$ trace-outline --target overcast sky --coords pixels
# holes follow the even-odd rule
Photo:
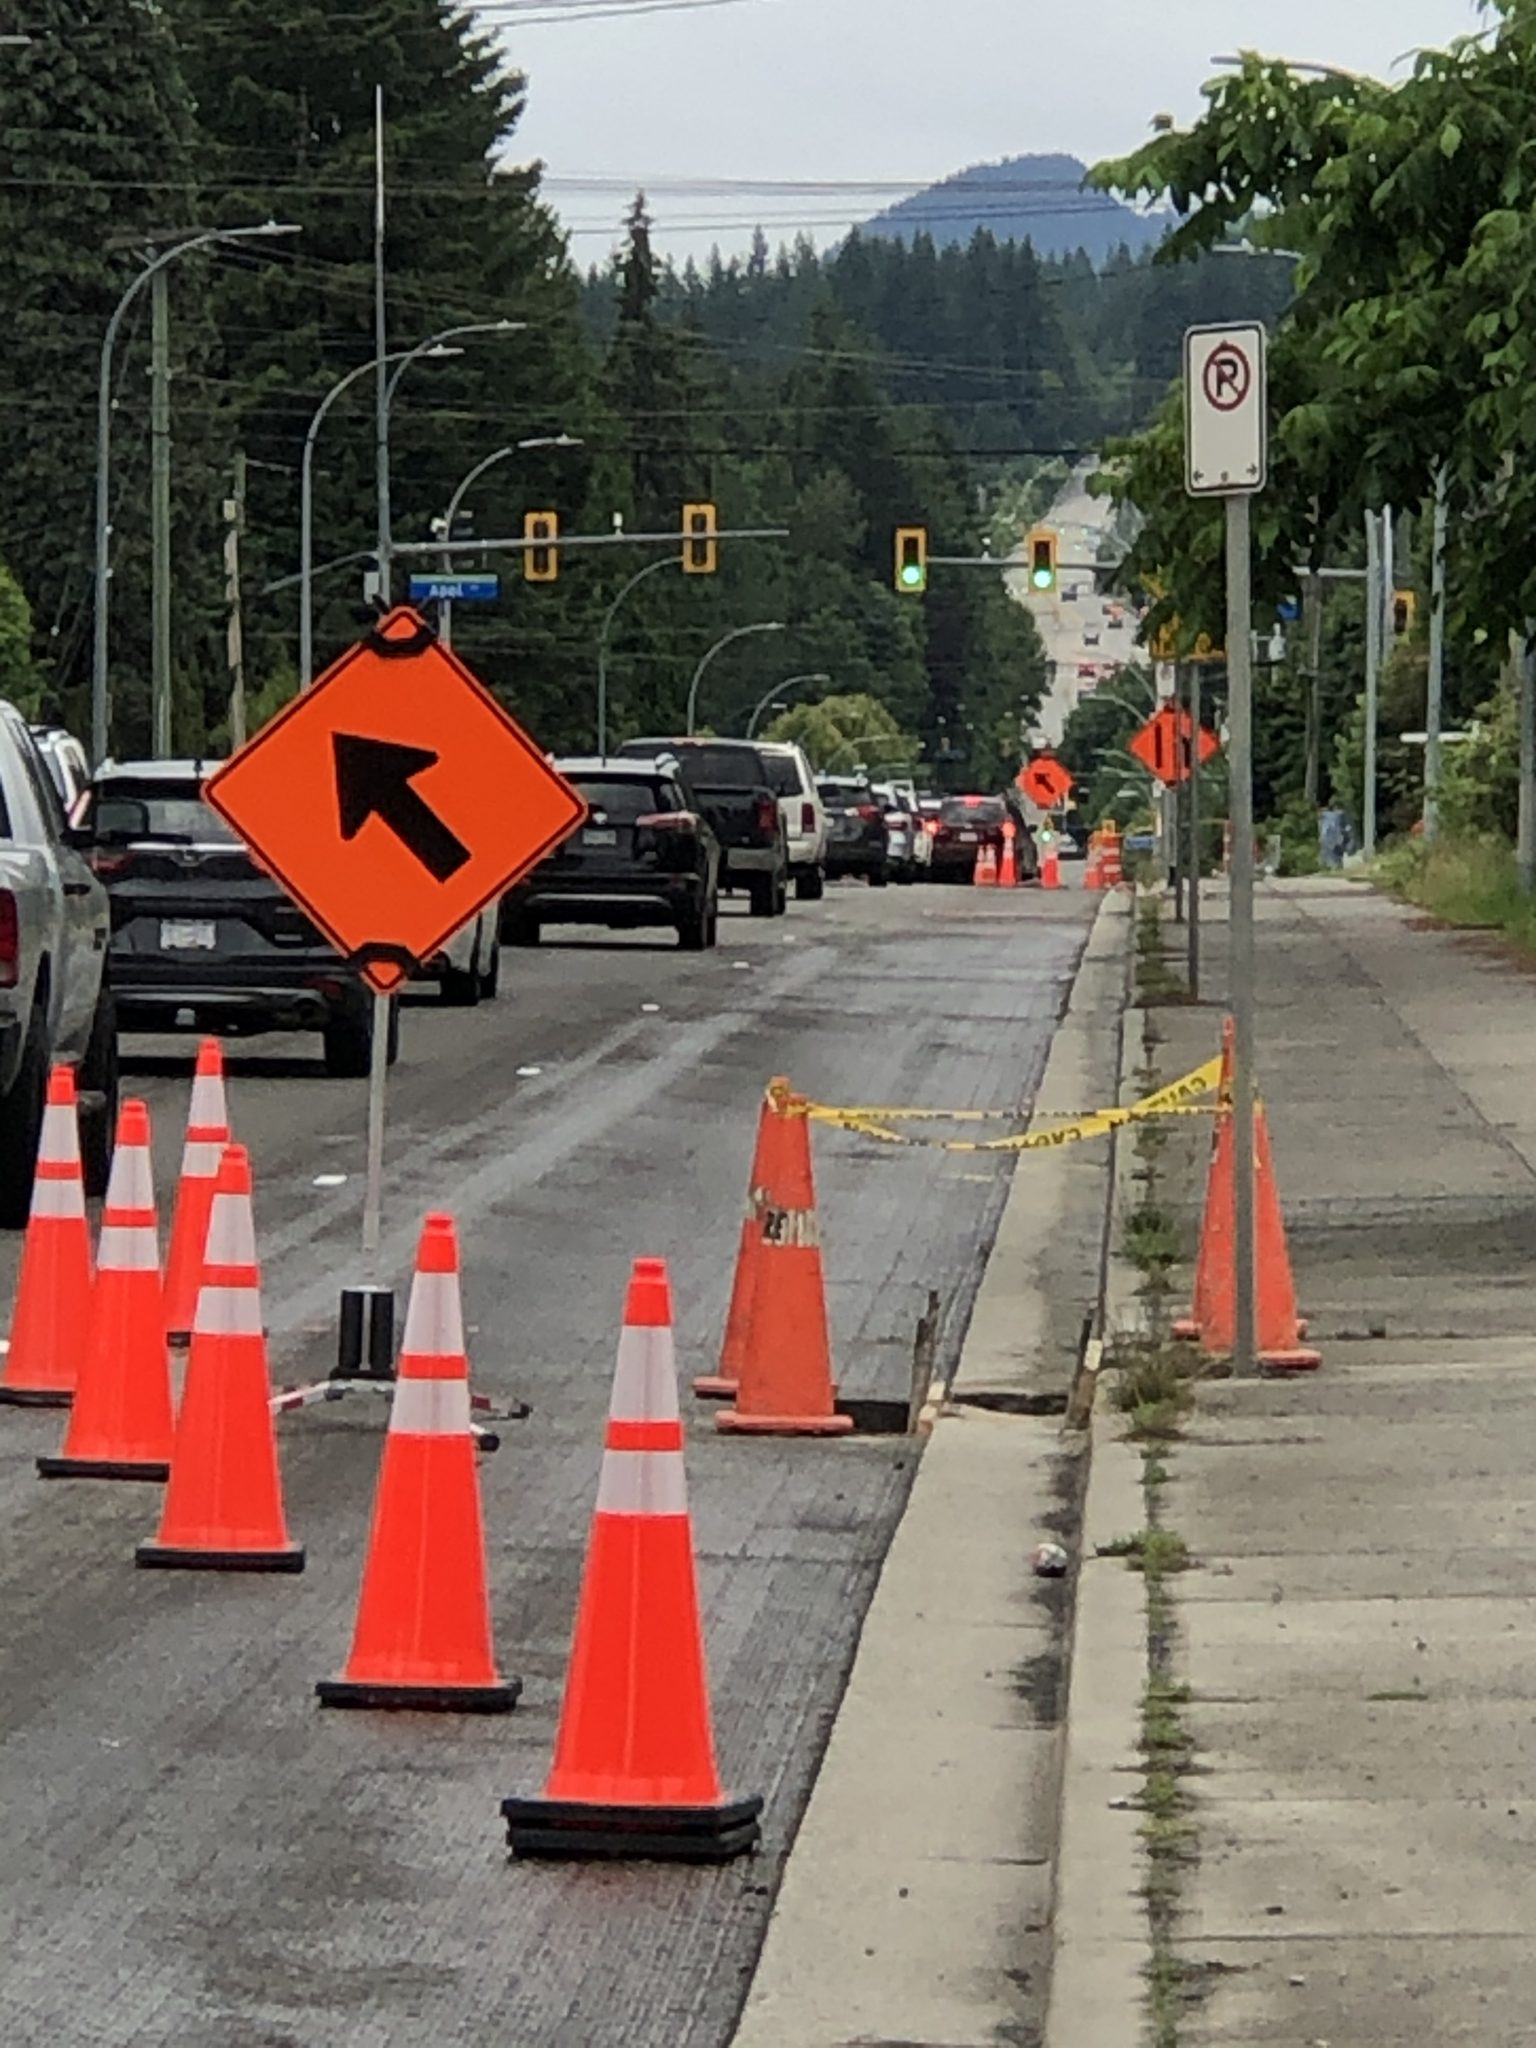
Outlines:
[[[1134,148],[1158,111],[1191,120],[1213,55],[1242,47],[1401,78],[1404,54],[1484,26],[1474,0],[1056,0],[739,0],[642,12],[646,0],[499,0],[508,54],[530,77],[530,105],[514,153],[546,161],[551,199],[573,231],[578,262],[601,261],[614,240],[625,188],[646,185],[664,244],[678,254],[745,245],[757,219],[775,244],[803,226],[825,241],[898,195],[881,184],[915,188],[979,160],[1060,150],[1088,161]],[[869,190],[775,194],[759,181],[872,182]],[[543,17],[606,3],[622,12],[588,19]],[[757,188],[720,191],[732,179]]]

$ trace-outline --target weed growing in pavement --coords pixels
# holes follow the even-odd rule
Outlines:
[[[1099,1547],[1099,1555],[1109,1557],[1124,1556],[1130,1569],[1158,1578],[1188,1569],[1189,1555],[1183,1539],[1173,1532],[1153,1526]]]
[[[1122,1240],[1125,1257],[1145,1273],[1160,1270],[1164,1272],[1180,1258],[1180,1233],[1177,1221],[1172,1214],[1149,1199],[1125,1217],[1122,1226]]]

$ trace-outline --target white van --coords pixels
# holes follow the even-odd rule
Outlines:
[[[824,890],[827,829],[825,810],[806,756],[797,744],[759,741],[755,742],[777,797],[788,846],[789,862],[797,900],[820,900]]]

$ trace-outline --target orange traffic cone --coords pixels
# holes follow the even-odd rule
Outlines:
[[[199,1045],[166,1267],[165,1294],[167,1329],[173,1343],[184,1341],[190,1334],[197,1304],[210,1212],[223,1149],[230,1141],[221,1049],[218,1039],[206,1038]]]
[[[732,1289],[717,1374],[696,1376],[692,1391],[700,1398],[733,1398],[737,1392],[742,1358],[746,1347],[754,1297],[762,1206],[765,1202],[771,1155],[783,1122],[774,1105],[789,1101],[791,1090],[784,1077],[771,1079],[761,1108]]]
[[[486,1575],[485,1546],[463,1331],[457,1236],[451,1216],[434,1213],[423,1225],[378,1484],[351,1654],[341,1679],[319,1682],[316,1692],[323,1705],[496,1713],[512,1710],[522,1688],[519,1679],[503,1680],[495,1666]]]
[[[805,1099],[791,1094],[771,1107],[779,1128],[767,1160],[763,1199],[755,1225],[757,1271],[735,1405],[716,1415],[717,1428],[729,1432],[832,1435],[846,1433],[854,1425],[834,1407],[824,1283]]]
[[[1214,1122],[1200,1237],[1196,1258],[1191,1314],[1173,1323],[1172,1336],[1183,1341],[1197,1341],[1202,1328],[1214,1320],[1218,1269],[1230,1275],[1234,1257],[1232,1239],[1225,1234],[1234,1217],[1232,1147],[1222,1148],[1223,1135],[1230,1137],[1230,1110],[1232,1095],[1232,1062],[1235,1033],[1234,1019],[1229,1015],[1223,1019],[1217,1117]]]
[[[634,1262],[619,1347],[603,1461],[553,1765],[542,1796],[502,1801],[511,1847],[521,1855],[633,1857],[720,1862],[757,1846],[761,1798],[725,1800],[717,1773],[688,1509],[673,1346],[670,1288],[663,1260],[641,1259]]]
[[[996,857],[990,842],[985,842],[978,847],[973,876],[973,887],[995,886],[997,880],[997,870]]]
[[[1272,1370],[1312,1370],[1321,1365],[1321,1354],[1303,1344],[1305,1326],[1298,1317],[1294,1281],[1274,1174],[1266,1119],[1261,1103],[1254,1110],[1255,1180],[1255,1294],[1256,1350],[1259,1363]],[[1180,1333],[1192,1330],[1207,1356],[1228,1358],[1234,1350],[1236,1257],[1234,1135],[1232,1114],[1220,1113],[1209,1179],[1194,1314]]]
[[[210,1209],[206,1254],[161,1521],[156,1539],[137,1548],[139,1566],[278,1572],[301,1572],[305,1552],[289,1538],[284,1516],[274,1434],[251,1201],[251,1174],[245,1148],[230,1145],[223,1150]]]
[[[173,1436],[171,1377],[165,1335],[147,1108],[140,1100],[122,1102],[98,1249],[98,1273],[93,1291],[89,1339],[61,1454],[37,1459],[37,1471],[43,1477],[96,1477],[164,1480],[168,1475]]]
[[[1088,891],[1101,891],[1104,886],[1101,846],[1099,833],[1094,832],[1090,837],[1083,881],[1083,888]]]
[[[1124,880],[1122,857],[1122,837],[1117,831],[1106,828],[1101,839],[1101,873],[1102,885],[1106,890],[1120,885]]]
[[[89,1339],[92,1269],[79,1143],[74,1073],[60,1064],[50,1074],[29,1217],[4,1371],[0,1375],[0,1401],[17,1405],[69,1406]]]
[[[1060,888],[1061,884],[1059,856],[1053,840],[1046,848],[1041,858],[1039,879],[1042,889],[1053,890]]]
[[[1002,854],[997,873],[998,886],[1011,888],[1018,886],[1018,876],[1015,855],[1015,827],[1009,822],[1004,824]]]

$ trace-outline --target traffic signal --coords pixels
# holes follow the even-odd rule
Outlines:
[[[923,527],[904,527],[897,529],[895,537],[895,587],[900,592],[908,594],[922,594],[927,588],[927,530]]]
[[[559,515],[551,511],[525,513],[524,539],[531,544],[523,550],[523,571],[525,582],[551,583],[557,580],[559,572],[559,551],[554,544],[559,538]]]
[[[1058,572],[1058,535],[1050,529],[1036,529],[1028,536],[1027,555],[1031,588],[1037,593],[1050,593],[1056,589]]]
[[[1394,635],[1399,638],[1405,637],[1412,629],[1416,613],[1416,594],[1411,590],[1395,590],[1393,596]]]
[[[716,506],[712,503],[685,503],[683,510],[684,543],[682,553],[682,566],[685,574],[701,575],[715,573],[718,565],[717,522]]]

